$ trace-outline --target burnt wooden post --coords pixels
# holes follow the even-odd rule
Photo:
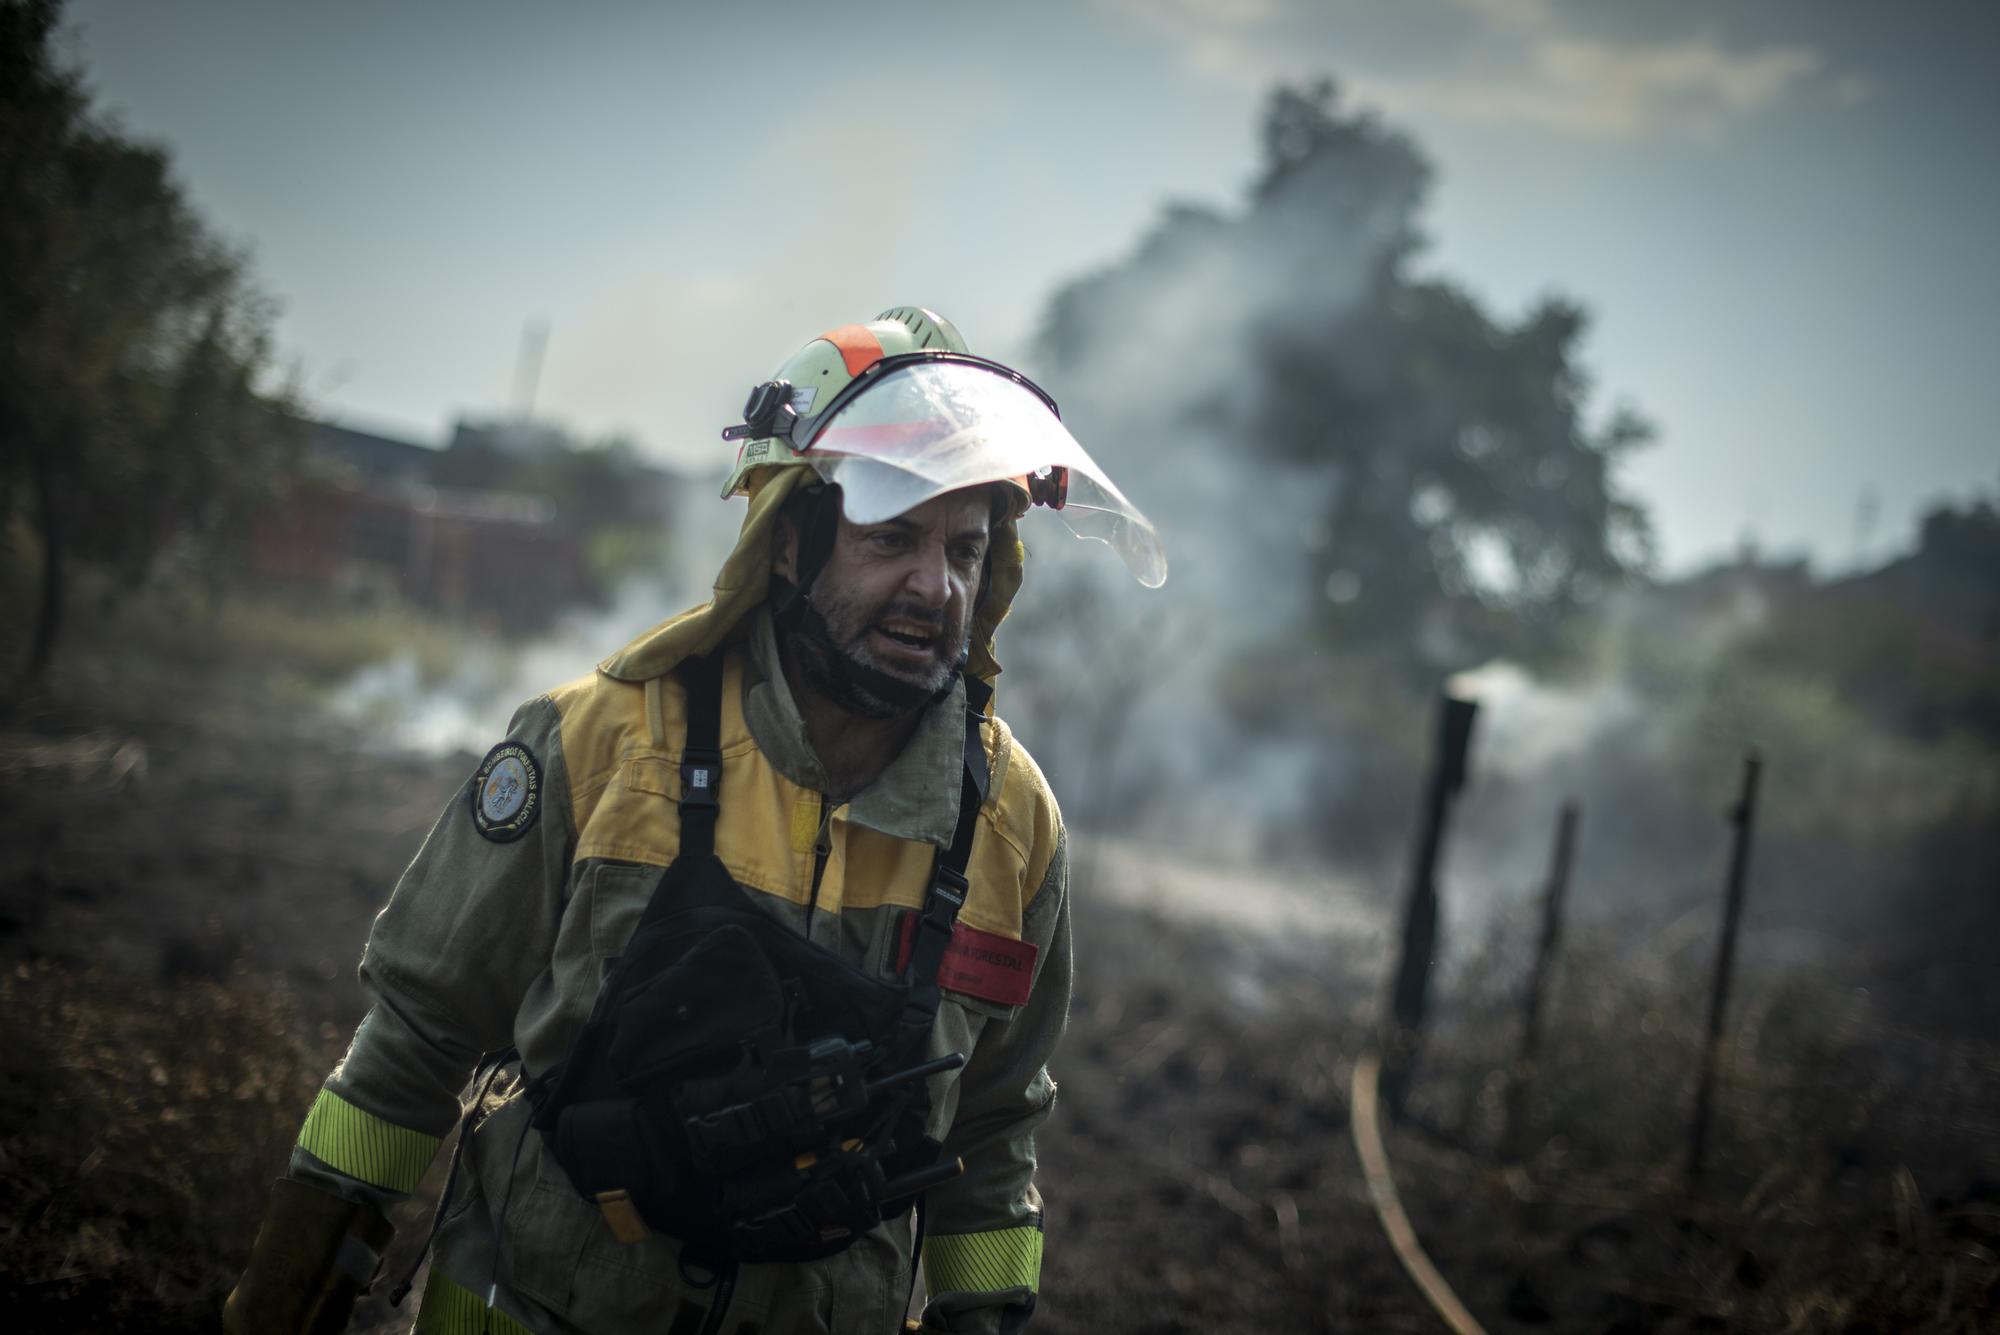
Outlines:
[[[1436,872],[1444,844],[1451,802],[1465,782],[1471,735],[1477,711],[1477,702],[1442,695],[1436,740],[1414,852],[1400,955],[1390,999],[1390,1023],[1386,1027],[1384,1096],[1392,1113],[1400,1114],[1427,1009],[1429,975],[1436,953],[1439,932]]]
[[[1704,1169],[1718,1053],[1730,986],[1746,888],[1746,879],[1762,760],[1754,749],[1745,756],[1740,796],[1728,817],[1735,828],[1728,871],[1724,913],[1706,1035],[1697,1091],[1688,1165],[1688,1182],[1691,1187],[1698,1181]]]
[[[1509,1154],[1519,1155],[1525,1127],[1525,1101],[1538,1059],[1542,1002],[1560,936],[1579,813],[1576,802],[1565,802],[1559,815],[1548,877],[1544,890],[1541,928],[1523,1005],[1523,1021],[1520,1047],[1509,1090],[1506,1119],[1505,1142]]]

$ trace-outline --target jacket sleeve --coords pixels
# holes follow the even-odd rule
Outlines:
[[[523,828],[482,830],[475,814],[477,773],[463,784],[426,839],[373,925],[359,969],[374,1002],[306,1117],[292,1158],[290,1174],[346,1197],[383,1206],[414,1190],[459,1113],[459,1094],[480,1053],[508,1049],[521,998],[552,956],[575,839],[556,708],[540,697],[517,710],[504,743],[522,748],[532,760],[534,816]]]
[[[923,1325],[925,1330],[1005,1335],[1022,1330],[1034,1308],[1043,1251],[1043,1202],[1035,1183],[1034,1133],[1052,1110],[1056,1090],[1046,1066],[1066,1027],[1073,982],[1065,838],[1059,837],[1048,871],[1024,916],[1022,937],[1039,947],[1028,1000],[1012,1018],[987,1021],[961,1078],[961,1097],[944,1148],[965,1161],[965,1174],[928,1194],[923,1261],[928,1298]]]

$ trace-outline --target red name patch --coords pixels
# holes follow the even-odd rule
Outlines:
[[[1000,1005],[1021,1005],[1028,999],[1038,948],[1032,943],[1001,936],[955,922],[951,942],[947,947],[939,967],[939,986]],[[913,946],[919,915],[914,912],[904,915],[897,959],[898,973],[907,966]]]

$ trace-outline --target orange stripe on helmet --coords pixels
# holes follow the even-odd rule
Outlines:
[[[849,376],[856,376],[883,357],[884,350],[877,336],[862,324],[848,324],[825,333],[820,338],[832,344],[841,352]]]

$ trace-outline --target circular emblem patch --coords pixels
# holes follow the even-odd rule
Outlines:
[[[510,740],[494,747],[487,755],[475,775],[471,796],[472,817],[479,833],[491,841],[507,842],[520,838],[533,825],[539,814],[541,775],[538,761],[524,744]]]

